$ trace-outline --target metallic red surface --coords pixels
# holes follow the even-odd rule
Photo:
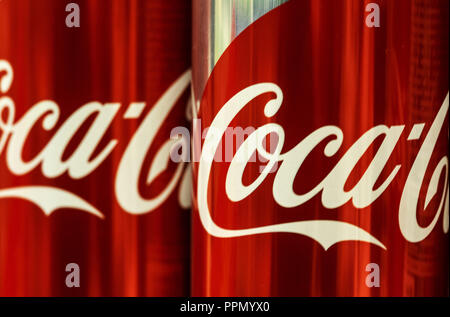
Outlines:
[[[260,83],[273,83],[279,86],[283,94],[282,106],[274,116],[268,117],[263,111],[267,101],[276,99],[275,93],[265,93],[255,98],[234,116],[229,116],[231,127],[260,127],[268,123],[278,124],[284,129],[285,139],[282,153],[286,153],[313,132],[322,127],[331,125],[341,128],[343,135],[342,144],[337,152],[329,157],[324,156],[325,145],[330,144],[333,136],[323,140],[306,158],[299,170],[290,170],[295,176],[293,191],[299,195],[308,192],[324,179],[362,135],[375,126],[403,126],[402,132],[392,151],[378,151],[386,139],[381,135],[369,146],[352,170],[345,183],[343,194],[347,194],[355,187],[377,154],[386,154],[388,158],[372,189],[378,189],[398,164],[401,168],[381,195],[367,206],[355,208],[357,195],[336,207],[326,208],[323,203],[323,190],[302,204],[288,208],[276,202],[273,195],[275,177],[281,168],[279,163],[275,172],[270,174],[246,197],[232,201],[226,191],[227,174],[230,168],[230,162],[212,162],[210,178],[202,178],[200,171],[206,160],[194,164],[194,205],[191,272],[193,296],[440,296],[449,294],[448,211],[448,111],[449,2],[445,0],[379,0],[381,28],[367,28],[365,6],[370,1],[348,0],[291,0],[266,14],[243,31],[228,47],[215,65],[208,79],[208,61],[203,58],[211,48],[205,29],[211,7],[202,0],[193,3],[194,30],[193,59],[193,84],[201,125],[194,123],[194,135],[212,124],[231,98],[249,86]],[[384,245],[385,249],[375,244],[357,240],[336,242],[326,249],[310,236],[284,232],[249,234],[225,238],[217,226],[232,234],[237,230],[308,220],[330,220],[348,223],[364,230]],[[409,224],[415,223],[414,214],[408,219],[399,214],[402,192],[418,186],[420,190],[418,201],[406,196],[408,213],[417,206],[417,226],[433,228],[430,233],[417,241],[404,236],[419,233],[419,229],[402,232],[399,218]],[[430,158],[417,164],[426,170],[423,182],[417,178],[407,181],[420,150],[433,146],[427,136],[441,109],[444,119]],[[259,161],[247,164],[241,182],[248,187],[260,176],[259,167],[265,164]],[[368,263],[377,263],[380,271],[380,287],[367,287]],[[435,194],[425,209],[425,200],[434,173],[439,179]],[[417,123],[426,123],[420,137],[407,140],[413,128]],[[200,191],[206,188],[208,210],[202,212]],[[317,238],[332,234],[340,238],[341,232],[313,231]],[[280,182],[280,192],[290,191],[292,187],[286,182]],[[211,223],[199,217],[211,214]],[[340,174],[335,174],[336,183],[342,180]],[[437,167],[440,161],[445,168],[440,171]]]
[[[178,185],[158,207],[138,215],[129,213],[118,204],[115,188],[119,164],[133,136],[157,101],[176,80],[190,68],[190,28],[191,10],[189,1],[145,0],[78,0],[81,16],[81,28],[67,28],[65,22],[67,1],[53,0],[2,0],[0,4],[0,60],[7,61],[15,73],[10,89],[0,93],[0,98],[10,97],[15,103],[14,123],[23,117],[34,105],[43,100],[53,100],[60,108],[60,116],[55,126],[47,131],[43,127],[43,118],[34,126],[25,142],[22,157],[24,161],[30,161],[43,149],[67,119],[89,102],[120,103],[119,109],[96,149],[94,156],[112,140],[117,140],[116,146],[97,168],[84,177],[73,177],[66,172],[56,176],[44,176],[42,163],[26,173],[12,172],[10,167],[18,162],[7,163],[7,154],[13,151],[11,136],[6,140],[6,129],[1,129],[2,137],[7,143],[0,148],[0,241],[0,296],[176,296],[187,295],[189,291],[189,212],[181,207],[178,201]],[[150,121],[150,125],[162,124],[146,154],[142,168],[132,161],[128,171],[140,170],[138,191],[145,200],[159,196],[174,176],[178,164],[171,162],[150,184],[146,184],[145,179],[153,160],[161,147],[169,138],[171,129],[176,126],[186,126],[185,109],[189,89],[184,92],[163,122]],[[11,192],[4,191],[23,186],[48,186],[69,191],[91,204],[103,214],[103,218],[72,208],[60,208],[49,215],[27,200],[9,197]],[[62,157],[63,161],[71,158],[96,117],[92,115],[83,124],[69,143]],[[73,262],[79,264],[81,281],[79,288],[66,288],[66,264]],[[145,102],[146,106],[138,119],[125,119],[124,115],[130,102]],[[11,114],[5,106],[6,99],[1,99],[2,128]],[[5,80],[5,70],[1,70],[0,80]]]

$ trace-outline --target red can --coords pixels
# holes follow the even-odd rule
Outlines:
[[[0,230],[0,296],[180,296],[189,294],[189,226],[190,170],[185,163],[171,162],[169,155],[171,130],[175,127],[188,125],[186,114],[190,80],[190,58],[191,10],[190,1],[144,0],[81,0],[71,1],[49,0],[2,0],[0,4]]]
[[[193,0],[193,30],[194,152],[197,156],[193,166],[194,186],[191,286],[192,296],[443,296],[449,294],[449,251],[448,246],[449,204],[448,155],[449,129],[448,116],[449,2],[445,0],[310,0],[230,2]]]

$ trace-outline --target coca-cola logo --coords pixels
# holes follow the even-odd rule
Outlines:
[[[294,192],[293,187],[294,180],[303,162],[314,149],[325,140],[333,138],[325,144],[323,156],[333,157],[342,145],[344,134],[339,127],[331,125],[318,128],[289,150],[284,149],[285,132],[282,126],[276,123],[269,123],[261,126],[247,138],[237,151],[229,166],[225,182],[226,194],[231,201],[238,202],[252,194],[265,179],[275,164],[279,164],[273,184],[273,200],[282,207],[291,208],[304,204],[317,195],[321,195],[322,206],[328,209],[338,208],[351,201],[356,209],[368,207],[387,190],[402,166],[398,165],[390,172],[388,177],[380,182],[379,178],[398,142],[405,134],[405,125],[378,125],[367,131],[352,145],[325,178],[309,192],[301,194]],[[262,83],[253,85],[239,92],[224,104],[211,123],[211,130],[220,132],[207,134],[202,149],[198,170],[197,201],[200,218],[205,229],[213,236],[226,238],[274,232],[286,232],[304,235],[319,242],[325,250],[336,243],[349,240],[369,242],[385,249],[385,245],[368,232],[350,223],[328,220],[313,220],[284,223],[246,229],[232,230],[221,227],[213,221],[208,205],[208,188],[213,159],[212,153],[216,151],[227,128],[242,109],[258,96],[269,93],[275,94],[275,98],[266,103],[262,110],[267,118],[273,117],[279,110],[283,102],[283,94],[281,88],[273,83]],[[448,220],[449,214],[448,157],[444,155],[436,166],[429,166],[429,162],[446,118],[449,105],[448,93],[426,136],[410,170],[402,193],[398,213],[398,219],[401,232],[406,240],[412,242],[420,242],[428,236],[443,212],[443,231],[447,234],[449,226]],[[416,214],[421,186],[427,186],[424,210],[437,193],[438,183],[441,173],[445,174],[444,190],[441,194],[439,206],[431,223],[425,227],[418,224]],[[380,137],[384,138],[382,142],[369,165],[355,186],[350,190],[345,190],[344,187],[352,171],[374,141]],[[255,150],[269,161],[261,174],[249,185],[244,185],[242,181],[244,171]],[[278,136],[278,143],[273,153],[266,151],[262,145],[267,136],[274,133]],[[412,128],[407,138],[411,140],[419,139],[426,124],[417,122]],[[426,169],[432,169],[432,176],[429,184],[423,184]],[[375,190],[375,183],[380,184]]]
[[[50,179],[58,177],[66,173],[74,180],[86,178],[102,164],[114,150],[120,140],[112,139],[99,151],[95,151],[118,112],[120,103],[102,104],[98,102],[90,102],[80,107],[65,120],[54,133],[49,141],[33,159],[25,161],[22,154],[25,142],[33,137],[29,132],[41,122],[44,131],[53,131],[59,120],[61,109],[53,100],[44,100],[34,104],[19,120],[15,116],[15,102],[8,96],[0,96],[0,152],[5,160],[10,173],[17,175],[25,175],[40,168],[43,177]],[[189,205],[189,170],[184,162],[179,163],[172,177],[160,194],[150,199],[142,197],[137,186],[147,153],[160,127],[180,97],[186,90],[190,82],[190,71],[185,71],[162,95],[145,117],[129,142],[118,165],[115,180],[115,198],[125,212],[138,215],[148,213],[160,206],[182,181],[179,187],[179,204],[186,209]],[[15,198],[27,200],[38,206],[47,216],[58,209],[67,208],[83,211],[103,218],[103,213],[90,203],[75,193],[63,188],[31,184],[27,186],[13,187],[0,189],[0,199]],[[150,185],[154,179],[167,168],[170,149],[177,140],[168,139],[154,157],[145,182]],[[0,94],[7,94],[13,82],[14,74],[12,66],[5,60],[0,60]],[[68,145],[83,124],[93,115],[95,118],[74,152],[67,158],[63,160],[63,155]],[[132,102],[123,117],[133,117],[141,113],[145,104]]]
[[[449,225],[448,138],[448,42],[440,38],[432,43],[418,40],[408,13],[389,27],[368,29],[363,24],[364,6],[359,4],[345,9],[345,15],[335,14],[314,1],[290,1],[258,19],[236,37],[217,60],[205,84],[200,76],[193,81],[197,104],[194,114],[208,130],[203,141],[194,137],[201,152],[198,164],[194,163],[196,205],[200,221],[207,233],[222,239],[267,234],[271,236],[251,239],[261,241],[295,241],[304,248],[314,240],[326,250],[338,243],[349,241],[350,248],[358,241],[382,248],[420,242],[434,234],[441,240],[442,232],[447,233]],[[231,160],[218,161],[213,158],[222,149],[227,129],[248,126],[256,127],[236,149]],[[251,162],[250,157],[262,156],[265,162]],[[273,141],[270,149],[263,145],[270,137]],[[396,35],[396,27],[401,27],[401,38]],[[218,245],[233,243],[217,241]],[[288,237],[284,233],[297,234]]]

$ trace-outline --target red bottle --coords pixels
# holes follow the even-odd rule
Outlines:
[[[448,248],[449,191],[448,168],[448,117],[449,1],[395,0],[362,1],[322,0],[254,1],[253,5],[235,1],[228,2],[195,0],[193,4],[193,35],[194,147],[198,156],[193,168],[194,186],[191,286],[192,296],[443,296],[449,293]]]
[[[0,155],[0,296],[180,296],[189,294],[189,210],[188,169],[185,163],[174,163],[169,159],[170,131],[176,126],[187,126],[186,114],[190,77],[190,31],[191,9],[189,1],[177,1],[79,0],[68,6],[68,1],[50,0],[2,0],[0,4]],[[79,285],[75,274],[79,273]]]

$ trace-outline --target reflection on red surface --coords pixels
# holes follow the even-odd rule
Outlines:
[[[308,156],[297,173],[293,186],[297,194],[308,192],[323,180],[353,144],[368,130],[381,124],[388,127],[404,125],[404,129],[374,188],[379,187],[397,165],[401,165],[400,170],[383,194],[366,208],[356,208],[350,201],[337,208],[324,208],[320,192],[301,206],[285,209],[275,202],[272,192],[276,173],[269,174],[253,193],[244,199],[232,202],[226,195],[225,184],[230,162],[213,162],[210,179],[199,179],[199,163],[194,164],[194,196],[199,198],[198,184],[206,181],[208,186],[208,204],[212,219],[218,226],[228,229],[245,229],[304,220],[335,220],[352,224],[366,231],[383,243],[386,250],[374,244],[357,241],[347,241],[336,243],[326,250],[310,237],[291,233],[269,233],[228,238],[216,238],[207,233],[199,217],[198,200],[194,204],[192,251],[192,296],[421,296],[448,295],[448,236],[443,229],[444,207],[430,235],[415,244],[407,241],[399,226],[399,205],[406,181],[418,153],[448,93],[448,1],[401,0],[391,1],[377,1],[381,10],[381,28],[368,28],[365,24],[365,4],[371,1],[320,1],[292,0],[268,13],[243,31],[230,45],[216,64],[201,95],[199,113],[203,128],[208,127],[226,102],[245,88],[258,83],[276,83],[284,94],[280,110],[270,119],[263,112],[265,103],[275,98],[273,93],[266,93],[252,100],[232,120],[230,127],[259,127],[269,122],[281,125],[285,133],[284,154],[321,126],[334,125],[342,130],[344,137],[339,151],[329,158],[324,155],[325,140]],[[445,176],[448,166],[440,176],[435,196],[424,211],[425,196],[433,173],[440,160],[448,156],[448,119],[445,119],[427,169],[418,202],[417,221],[422,228],[428,226],[436,215],[441,199],[448,187]],[[350,191],[359,181],[382,144],[382,136],[371,145],[353,169],[345,184],[344,191]],[[193,57],[194,89],[203,88],[207,66],[197,55]],[[371,262],[380,266],[380,287],[369,288],[366,284],[366,266]],[[242,180],[244,185],[251,185],[259,175],[259,162],[247,164]],[[416,123],[426,123],[419,140],[407,140],[412,128]],[[194,54],[208,46],[203,37],[197,35],[194,39]],[[194,16],[206,8],[202,1],[194,1]],[[202,23],[194,23],[194,34],[201,34]]]
[[[106,2],[99,0],[79,0],[81,15],[81,28],[69,28],[65,27],[65,2],[56,0],[5,0],[0,2],[0,59],[8,61],[14,70],[14,82],[6,95],[15,101],[15,119],[19,119],[36,103],[43,100],[52,100],[60,106],[60,118],[54,130],[46,131],[38,125],[34,127],[24,146],[23,160],[31,160],[42,149],[66,119],[88,102],[121,103],[120,109],[99,145],[103,147],[114,138],[118,143],[108,158],[86,177],[78,179],[71,178],[67,173],[55,178],[44,177],[40,165],[25,175],[15,175],[7,168],[5,147],[0,158],[0,190],[17,186],[46,185],[68,190],[83,198],[104,214],[103,220],[90,214],[68,209],[59,210],[48,216],[28,201],[17,199],[0,199],[0,296],[175,296],[188,294],[189,260],[189,212],[179,207],[177,188],[162,205],[149,213],[141,215],[131,215],[118,205],[114,191],[114,186],[118,165],[131,138],[159,97],[190,67],[190,3],[186,1],[142,1],[114,0]],[[176,166],[174,162],[148,186],[144,180],[156,153],[169,137],[172,126],[187,125],[185,117],[187,91],[178,101],[159,130],[146,156],[139,182],[140,195],[148,199],[159,195],[173,176]],[[67,288],[65,266],[73,261],[80,266],[81,288]],[[123,116],[130,102],[147,102],[143,115],[137,119],[124,119]],[[89,119],[80,129],[65,151],[62,159],[67,159],[77,146],[93,119]]]

